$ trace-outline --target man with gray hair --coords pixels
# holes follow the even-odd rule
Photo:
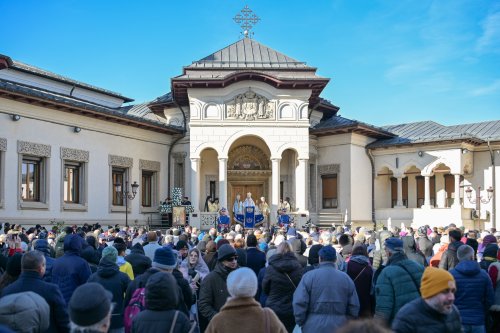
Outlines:
[[[492,283],[486,271],[482,270],[478,262],[474,260],[474,249],[468,245],[461,245],[457,250],[457,255],[459,262],[450,272],[454,278],[456,283],[455,304],[460,313],[462,325],[465,332],[486,332],[485,327],[485,317],[490,307],[494,302],[494,293]]]
[[[376,301],[375,318],[381,320],[390,325],[399,310],[407,303],[421,296],[419,292],[421,278],[424,270],[422,265],[412,260],[408,259],[403,250],[403,241],[395,237],[391,237],[386,239],[384,246],[388,260],[387,265],[382,270],[375,283],[375,295]]]
[[[69,302],[68,306],[71,323],[71,333],[95,332],[96,333],[100,332],[104,333],[109,331],[111,316],[114,306],[111,302],[113,297],[111,293],[100,284],[93,282],[89,282],[78,287],[74,292]]]

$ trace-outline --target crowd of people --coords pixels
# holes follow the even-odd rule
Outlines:
[[[375,232],[360,227],[353,230],[341,226],[327,230],[298,230],[292,225],[282,228],[244,230],[239,224],[221,232],[213,228],[208,231],[201,231],[191,227],[152,231],[145,228],[125,228],[117,225],[104,228],[97,224],[67,227],[60,231],[47,229],[39,225],[26,229],[21,226],[3,223],[0,237],[0,320],[0,332],[311,332],[395,332],[399,333],[424,332],[500,332],[500,255],[498,246],[500,233],[493,229],[488,231],[465,230],[452,224],[442,228],[423,226],[417,229],[396,227]]]

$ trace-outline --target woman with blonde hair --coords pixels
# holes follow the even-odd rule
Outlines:
[[[262,285],[264,293],[268,296],[265,305],[273,310],[284,325],[288,332],[292,332],[295,326],[295,319],[293,313],[292,301],[295,290],[301,279],[303,271],[302,266],[293,252],[290,244],[286,242],[282,242],[278,246],[275,254],[269,258],[269,264],[266,270]]]

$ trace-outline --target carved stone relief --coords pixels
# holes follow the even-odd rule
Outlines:
[[[331,164],[327,165],[319,165],[318,167],[318,171],[319,175],[331,174],[335,174],[339,173],[340,169],[340,164]]]
[[[270,170],[269,160],[264,152],[260,149],[254,146],[250,145],[246,145],[235,148],[229,153],[228,166],[228,170]]]
[[[156,161],[144,160],[140,159],[139,161],[139,165],[140,169],[159,172],[160,170],[160,166],[161,166],[160,162]]]
[[[82,162],[89,162],[89,151],[86,151],[77,149],[67,148],[61,147],[61,159],[64,160],[68,160]]]
[[[176,152],[178,153],[173,153],[172,156],[174,159],[176,163],[180,163],[184,162],[186,157],[187,157],[187,153],[185,152]]]
[[[203,212],[200,214],[201,222],[201,230],[208,230],[213,227],[215,226],[215,221],[218,215],[218,213],[216,212],[210,212],[212,213],[207,212]]]
[[[259,95],[249,89],[247,92],[235,96],[233,100],[226,103],[226,118],[231,119],[238,119],[250,121],[260,119],[272,119],[274,116],[275,108],[275,104],[271,102],[263,96]]]
[[[51,147],[52,146],[43,144],[21,141],[17,141],[18,145],[17,150],[19,154],[27,154],[42,157],[50,157],[51,155]]]
[[[132,167],[133,165],[133,160],[132,158],[114,155],[109,155],[109,165],[114,166],[126,168]]]
[[[7,139],[3,138],[0,138],[0,151],[6,151],[7,149]]]

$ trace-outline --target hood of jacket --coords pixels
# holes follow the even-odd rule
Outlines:
[[[119,268],[117,264],[106,258],[105,258],[100,261],[97,271],[98,276],[102,277],[103,278],[109,278],[119,273]]]
[[[288,273],[293,271],[301,267],[301,265],[298,260],[294,253],[290,252],[283,254],[276,254],[272,256],[269,260],[269,265],[273,266],[277,271],[284,273]]]
[[[140,254],[145,255],[145,253],[143,247],[140,243],[137,243],[133,246],[132,247],[130,253],[133,254]]]
[[[481,268],[480,267],[479,263],[473,260],[466,260],[458,263],[456,267],[454,269],[464,275],[469,276],[474,276],[480,273]]]
[[[34,242],[34,249],[44,253],[46,255],[50,256],[50,248],[47,240],[45,239],[39,239]]]
[[[403,238],[402,236],[403,246],[404,252],[407,253],[408,251],[413,253],[414,252],[416,251],[416,244],[414,239],[413,236],[404,236]]]
[[[64,237],[64,252],[67,253],[71,253],[75,254],[80,255],[84,241],[79,235],[73,234],[71,234]]]
[[[180,300],[180,295],[177,283],[173,275],[165,272],[158,272],[150,276],[146,284],[145,293],[145,301],[147,309],[158,311],[165,311],[177,308]]]

